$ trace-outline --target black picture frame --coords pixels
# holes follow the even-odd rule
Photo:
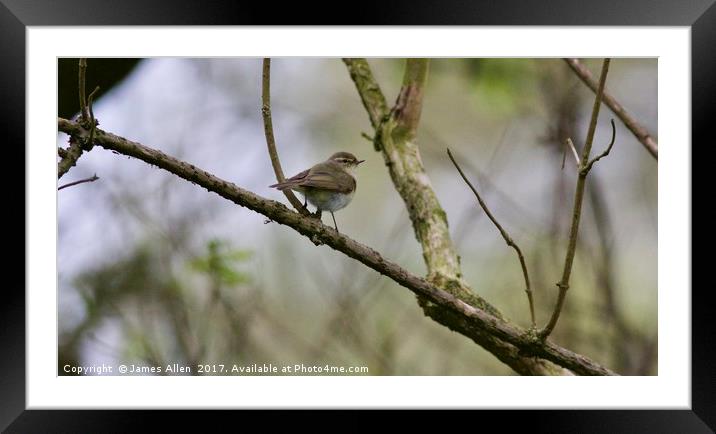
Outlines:
[[[625,1],[564,0],[536,1],[504,0],[487,4],[455,0],[436,2],[397,1],[389,2],[361,2],[361,6],[344,10],[333,4],[308,6],[299,2],[281,2],[281,8],[270,2],[221,2],[150,0],[103,3],[91,0],[0,0],[0,44],[2,56],[0,119],[3,125],[6,180],[25,178],[25,31],[27,26],[182,25],[226,25],[297,24],[300,19],[304,24],[369,25],[500,25],[616,26],[690,26],[692,34],[692,142],[712,147],[706,133],[715,112],[716,77],[716,7],[713,0],[701,0],[692,2],[635,0]],[[669,288],[692,291],[692,406],[690,410],[567,410],[522,411],[516,418],[499,411],[485,411],[479,416],[481,425],[494,418],[502,429],[524,425],[537,432],[536,426],[546,426],[550,432],[712,432],[716,427],[716,376],[712,338],[716,334],[709,299],[712,284],[698,290],[691,288]],[[163,417],[177,423],[197,416],[194,412],[141,412],[142,418],[130,411],[25,410],[25,240],[23,235],[22,247],[7,250],[9,254],[4,264],[13,280],[3,290],[0,305],[0,427],[10,432],[104,432],[108,426],[111,431],[123,432],[146,427],[146,417]],[[24,195],[11,194],[20,204],[6,208],[6,231],[19,237],[21,226],[27,231]],[[214,412],[205,427],[222,426]],[[702,256],[692,255],[694,262],[709,260]],[[15,168],[21,173],[9,176],[6,171]],[[317,13],[321,8],[330,11],[333,15]],[[6,184],[6,192],[13,188]]]

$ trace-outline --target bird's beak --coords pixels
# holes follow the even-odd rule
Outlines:
[[[360,160],[355,164],[358,165],[366,161],[367,160]]]

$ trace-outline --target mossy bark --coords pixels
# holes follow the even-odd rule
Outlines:
[[[447,216],[438,199],[422,161],[416,138],[423,102],[429,67],[429,59],[407,59],[401,90],[393,107],[389,109],[378,84],[374,79],[366,59],[344,59],[353,80],[375,130],[374,143],[376,150],[381,152],[395,187],[406,205],[417,240],[420,244],[427,269],[427,280],[433,284],[472,306],[477,307],[503,320],[501,312],[473,291],[462,278],[459,258],[450,235]],[[417,301],[427,316],[453,330],[465,334],[522,375],[558,375],[566,372],[543,360],[521,355],[515,347],[491,336],[469,327],[458,315],[448,312],[420,296]]]

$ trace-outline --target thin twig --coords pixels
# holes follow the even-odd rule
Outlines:
[[[65,184],[59,187],[58,186],[58,191],[63,189],[69,187],[83,183],[93,182],[99,179],[96,175],[95,173],[92,177],[83,179]]]
[[[603,101],[635,136],[655,159],[658,159],[658,144],[646,128],[642,125],[626,111],[622,105],[609,93],[604,91],[603,94]],[[575,73],[593,92],[597,92],[598,84],[593,78],[591,73],[578,59],[570,58],[563,59],[567,64]]]
[[[262,113],[264,124],[264,130],[269,154],[276,178],[279,183],[284,181],[285,178],[276,148],[275,140],[273,132],[271,111],[270,102],[270,70],[271,58],[263,58],[262,79]],[[293,207],[300,213],[304,215],[309,215],[310,213],[290,189],[286,189],[282,191]]]
[[[100,90],[100,86],[96,86],[94,90],[90,94],[87,101],[87,105],[90,117],[89,119],[90,125],[90,132],[88,141],[85,145],[85,150],[89,151],[93,148],[95,130],[97,125],[93,110],[93,103],[94,95]]]
[[[572,140],[568,137],[565,141],[566,148],[572,149],[571,150],[572,154],[575,160],[576,166],[577,167],[581,166],[580,165],[580,159],[577,151]],[[564,160],[563,158],[562,168],[564,168]]]
[[[450,159],[467,185],[471,189],[485,213],[497,228],[508,246],[514,248],[518,256],[521,266],[526,286],[525,290],[528,298],[532,324],[533,327],[536,327],[535,311],[533,297],[527,268],[525,260],[521,250],[498,221],[495,218],[479,194],[476,189],[468,179],[456,161],[448,147],[447,152]]]
[[[561,280],[557,284],[559,290],[558,299],[552,315],[547,325],[539,332],[539,336],[543,339],[547,338],[553,330],[561,313],[566,295],[569,288],[569,281],[575,254],[585,186],[588,170],[583,170],[587,167],[595,133],[604,89],[610,63],[610,59],[606,58],[603,62],[598,89],[596,95],[592,111],[588,132],[579,167],[579,174],[575,191],[572,219],[566,256]]]
[[[78,79],[78,83],[80,110],[81,115],[84,122],[90,118],[89,112],[87,106],[87,102],[85,90],[86,76],[87,62],[87,58],[79,58]]]
[[[612,133],[612,137],[610,142],[606,150],[596,157],[589,162],[582,170],[588,172],[590,171],[594,163],[607,156],[610,152],[615,142],[616,132],[615,124],[613,119],[611,119]]]
[[[92,109],[92,105],[95,94],[100,90],[100,86],[96,86],[94,90],[90,93],[87,99],[87,107],[89,112],[90,118],[94,117],[93,114]]]

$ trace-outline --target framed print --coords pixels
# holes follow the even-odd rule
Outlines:
[[[7,146],[8,167],[25,167],[23,278],[8,287],[4,308],[3,426],[11,432],[100,429],[110,423],[134,430],[131,409],[363,408],[453,408],[525,411],[557,431],[710,431],[716,424],[709,338],[714,330],[704,292],[691,285],[691,142],[705,133],[714,91],[712,50],[716,9],[709,0],[689,6],[624,3],[612,7],[586,2],[494,6],[383,4],[380,19],[357,11],[334,22],[313,16],[311,26],[275,26],[294,23],[293,8],[270,11],[261,5],[133,4],[106,6],[83,2],[4,2],[1,11],[6,123]],[[83,409],[96,410],[89,419],[73,415]]]

